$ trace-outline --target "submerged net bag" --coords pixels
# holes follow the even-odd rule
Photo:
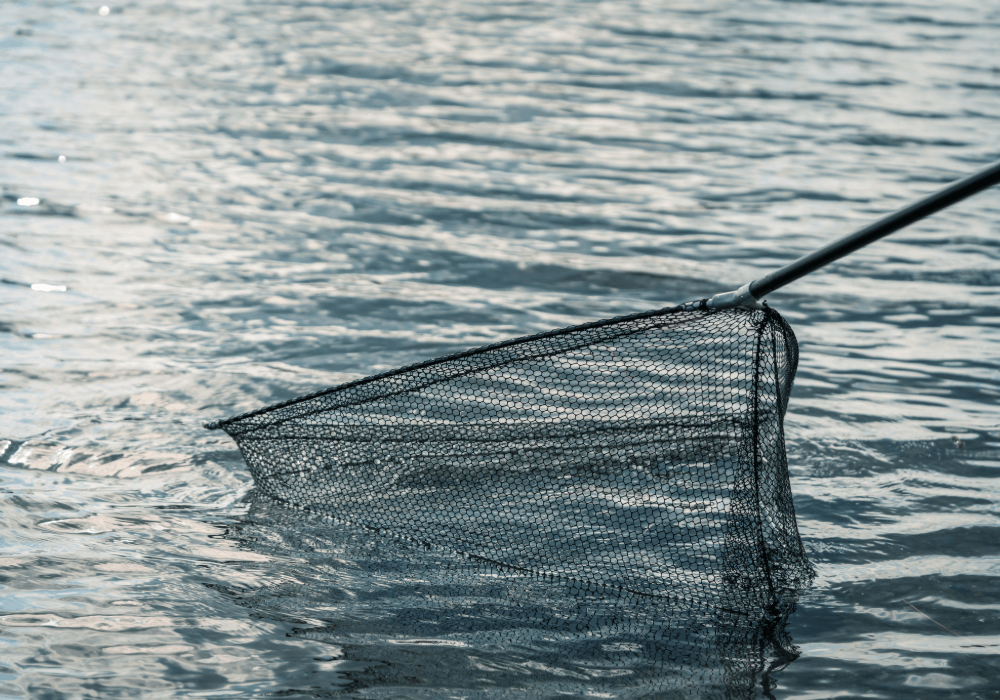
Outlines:
[[[790,326],[771,308],[708,310],[703,306],[670,308],[572,327],[487,346],[359,380],[205,426],[224,429],[238,443],[260,492],[286,504],[386,534],[459,552],[496,566],[569,581],[580,587],[744,609],[770,606],[812,576],[796,527],[783,440],[783,419],[797,363],[797,345]]]
[[[472,700],[523,698],[624,698],[672,700],[746,700],[767,698],[768,675],[798,656],[785,625],[793,606],[780,610],[736,611],[665,605],[660,598],[578,593],[571,584],[503,570],[477,559],[467,559],[439,547],[430,548],[301,513],[255,491],[247,497],[247,513],[224,524],[224,538],[271,561],[294,562],[294,575],[261,576],[258,560],[243,563],[259,584],[248,588],[242,576],[229,583],[206,583],[256,616],[306,622],[292,627],[290,636],[341,648],[340,691],[351,698],[425,698],[460,697]]]

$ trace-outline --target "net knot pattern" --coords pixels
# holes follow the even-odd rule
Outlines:
[[[685,306],[620,317],[499,343],[355,381],[205,426],[223,429],[238,443],[260,492],[282,503],[385,534],[465,554],[498,566],[572,582],[587,590],[605,590],[740,609],[769,607],[813,578],[795,521],[784,443],[783,421],[798,360],[797,342],[789,325],[772,308],[709,310]]]

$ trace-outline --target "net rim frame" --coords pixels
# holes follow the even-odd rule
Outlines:
[[[462,358],[546,338],[556,337],[580,331],[593,329],[624,322],[649,318],[687,311],[702,311],[715,312],[732,311],[732,309],[716,309],[706,308],[703,299],[699,302],[680,304],[655,310],[634,313],[585,323],[514,338],[422,361],[319,390],[226,418],[204,424],[205,429],[216,430],[240,421],[278,409],[290,406],[343,390],[352,388],[412,371],[429,367]]]

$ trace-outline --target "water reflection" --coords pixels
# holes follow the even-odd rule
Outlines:
[[[531,697],[593,696],[610,697],[771,697],[776,674],[799,655],[785,628],[795,606],[793,594],[780,608],[757,613],[696,607],[669,607],[660,600],[602,592],[583,593],[557,581],[499,569],[444,551],[388,538],[290,509],[252,492],[247,515],[227,527],[225,537],[272,562],[273,569],[252,583],[212,585],[259,616],[294,623],[292,636],[331,644],[331,657],[339,660],[345,688],[358,697],[446,697],[452,691],[466,697]]]

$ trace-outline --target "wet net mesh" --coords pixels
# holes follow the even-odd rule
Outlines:
[[[255,491],[248,496],[245,515],[226,521],[222,535],[242,549],[262,555],[230,563],[231,580],[206,584],[261,618],[300,621],[285,632],[300,640],[320,641],[338,648],[342,655],[337,671],[339,694],[352,698],[507,700],[511,698],[624,698],[671,700],[745,700],[770,698],[768,677],[798,656],[785,624],[795,605],[785,605],[779,610],[739,611],[670,605],[653,596],[581,594],[568,582],[552,581],[521,572],[513,572],[436,547],[431,548],[325,518],[311,517]],[[262,572],[261,557],[272,563]]]
[[[462,553],[500,567],[558,579],[585,590],[620,591],[672,601],[694,601],[736,608],[767,607],[812,577],[795,521],[784,446],[783,419],[797,363],[797,345],[790,326],[772,309],[705,310],[677,307],[587,324],[487,346],[342,385],[207,426],[224,429],[240,447],[260,492],[280,502],[399,538]]]

